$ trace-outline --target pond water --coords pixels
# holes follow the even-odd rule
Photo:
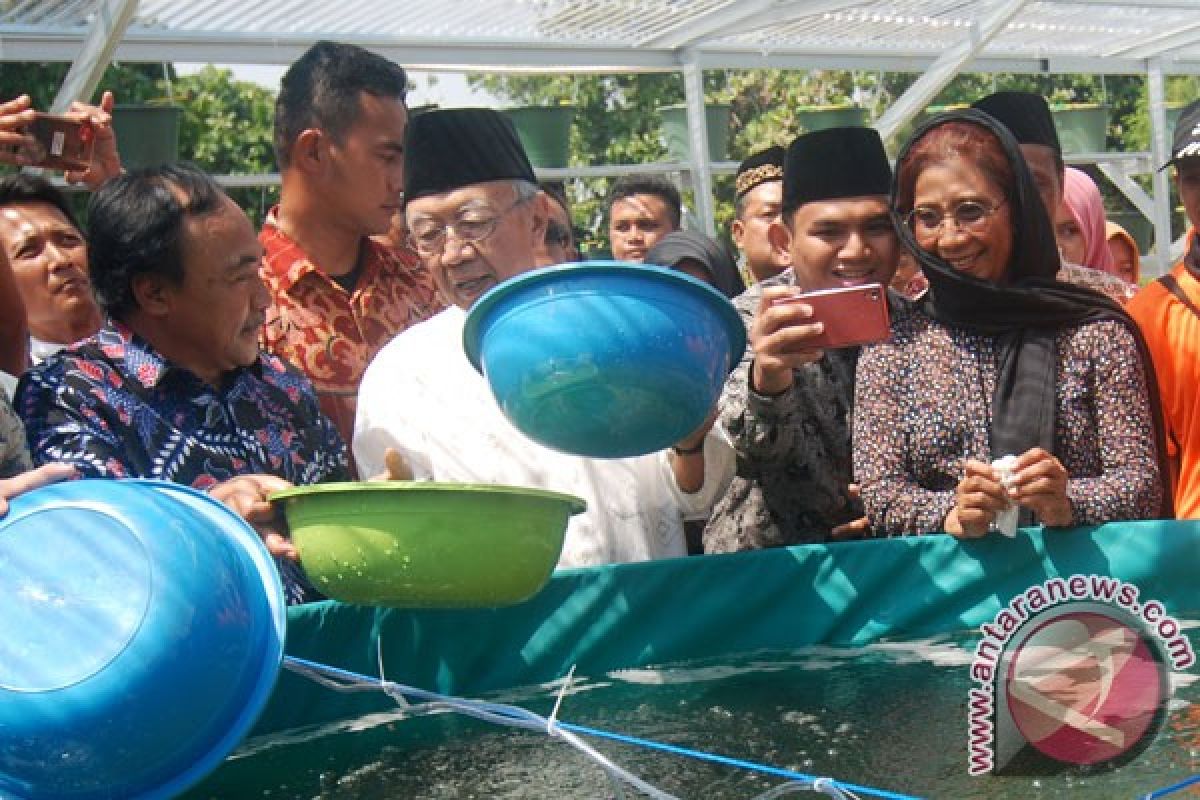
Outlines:
[[[1173,706],[1160,733],[1147,750],[1126,766],[1099,774],[1065,774],[1036,777],[970,777],[967,772],[967,701],[975,636],[963,635],[911,642],[881,643],[862,648],[814,647],[787,653],[758,654],[720,663],[698,662],[575,678],[558,714],[561,720],[864,785],[926,797],[981,798],[1136,797],[1200,773],[1200,690],[1191,674],[1175,674]],[[600,769],[572,748],[545,735],[494,726],[448,713],[407,719],[399,712],[376,715],[337,726],[250,741],[188,798],[264,797],[363,800],[370,798],[598,798],[619,796]],[[686,798],[750,798],[784,782],[782,778],[697,761],[591,737],[587,740],[619,765],[665,791]],[[485,698],[549,714],[559,689],[545,686],[506,691]],[[1193,623],[1188,632],[1195,649],[1197,628]]]

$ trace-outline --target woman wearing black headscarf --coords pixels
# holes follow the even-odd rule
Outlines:
[[[872,527],[890,535],[944,530],[958,536],[981,536],[994,526],[999,512],[1016,505],[1023,525],[1037,522],[1056,527],[1167,515],[1161,438],[1149,359],[1136,327],[1115,302],[1091,290],[1055,281],[1059,258],[1051,226],[1017,145],[1005,128],[980,111],[963,111],[939,117],[918,130],[899,157],[892,193],[893,214],[902,243],[916,256],[929,282],[929,291],[916,305],[895,314],[891,342],[865,350],[858,364],[854,427],[855,473]],[[1011,479],[992,467],[994,459],[1015,456]]]
[[[682,230],[670,233],[660,239],[646,254],[645,263],[679,270],[708,283],[731,299],[742,293],[746,288],[735,263],[726,250],[711,238],[697,231]]]

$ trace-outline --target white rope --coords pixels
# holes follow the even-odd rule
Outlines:
[[[546,718],[521,707],[453,697],[394,683],[383,678],[382,647],[378,647],[380,679],[371,679],[342,670],[310,662],[301,662],[291,657],[285,658],[283,666],[288,669],[334,691],[348,693],[368,691],[381,691],[412,714],[426,714],[441,711],[449,711],[499,725],[544,733],[567,743],[595,762],[613,782],[618,797],[623,797],[618,785],[623,782],[655,800],[679,800],[675,796],[661,790],[619,766],[576,734],[557,725],[557,714],[574,675],[574,665],[565,678],[550,717]],[[831,778],[821,777],[811,782],[800,780],[789,781],[756,796],[751,800],[769,800],[800,791],[813,791],[841,800],[861,800],[856,794],[840,787]],[[413,703],[409,697],[423,702]]]
[[[558,712],[560,708],[566,692],[570,686],[572,681],[576,666],[573,664],[567,674],[557,695],[555,703],[551,713],[548,718],[547,723],[548,732],[552,734],[557,728],[556,724]]]

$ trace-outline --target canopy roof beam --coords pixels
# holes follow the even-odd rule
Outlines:
[[[723,35],[736,34],[771,26],[776,27],[800,20],[843,11],[863,4],[863,0],[777,0],[781,12],[773,14],[769,19],[755,20],[748,18],[737,24],[731,25],[727,28],[714,30],[713,35]]]
[[[113,54],[133,19],[138,7],[138,0],[104,0],[96,10],[93,20],[78,55],[73,62],[50,107],[51,113],[64,113],[74,100],[89,100],[112,59]]]
[[[972,27],[966,39],[950,49],[933,63],[885,113],[874,125],[884,140],[889,139],[906,123],[929,104],[938,93],[998,34],[1002,31],[1029,0],[1005,0],[996,6],[994,11]]]
[[[640,47],[672,49],[680,48],[687,49],[715,34],[728,32],[732,28],[765,12],[779,4],[783,0],[743,0],[739,2],[733,2],[702,17],[668,32],[652,37],[641,42]]]
[[[1144,40],[1136,46],[1111,51],[1108,55],[1116,57],[1140,59],[1159,58],[1168,56],[1170,52],[1187,48],[1200,43],[1200,21],[1171,32]]]

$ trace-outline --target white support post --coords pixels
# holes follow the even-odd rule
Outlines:
[[[693,50],[687,49],[682,52],[682,62],[690,151],[690,170],[697,216],[703,221],[706,233],[710,236],[716,236],[715,225],[711,167],[710,163],[703,81],[703,70]]]
[[[96,4],[95,16],[80,49],[51,106],[51,113],[63,113],[68,109],[72,101],[89,99],[102,77],[137,10],[139,0],[105,0]]]
[[[997,5],[994,11],[972,26],[966,39],[948,50],[933,63],[924,73],[885,113],[874,126],[885,141],[891,137],[906,123],[929,104],[938,93],[997,35],[1026,4],[1027,0],[1006,0]]]
[[[1158,170],[1170,158],[1167,138],[1165,104],[1165,87],[1161,60],[1153,59],[1147,62],[1147,86],[1151,126],[1151,142],[1154,207],[1153,221],[1155,233],[1154,240],[1153,277],[1165,274],[1170,268],[1176,256],[1173,252],[1170,226],[1171,220],[1169,170]]]
[[[1156,213],[1154,198],[1145,192],[1139,184],[1132,180],[1131,174],[1152,172],[1155,167],[1148,169],[1127,168],[1124,164],[1112,162],[1096,162],[1096,166],[1135,207],[1137,211],[1153,222]]]

